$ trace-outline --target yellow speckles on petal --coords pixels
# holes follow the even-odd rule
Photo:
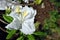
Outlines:
[[[18,6],[16,6],[15,12],[19,13],[20,11],[20,7]]]
[[[29,12],[25,11],[23,13],[23,17],[26,17],[28,13]]]

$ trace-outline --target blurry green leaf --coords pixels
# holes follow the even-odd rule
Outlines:
[[[48,19],[47,18],[44,22],[43,30],[44,29],[54,28],[58,26],[55,24],[56,20],[56,19],[53,18],[55,17]],[[51,15],[51,17],[52,17],[52,16]]]
[[[23,36],[19,36],[21,37],[17,38],[17,40],[24,40]]]
[[[59,12],[56,10],[51,11],[49,12],[50,16],[54,16]]]
[[[35,4],[39,4],[43,1],[41,0],[35,0],[34,2]]]
[[[54,2],[55,6],[60,7],[60,2],[55,2],[55,4]]]
[[[6,30],[7,33],[11,32],[11,30],[7,29]]]
[[[49,24],[47,24],[51,21],[49,19],[45,19],[44,22],[43,29],[49,29]]]
[[[35,40],[35,39],[33,35],[29,35],[27,36],[28,40]]]
[[[44,29],[49,29],[49,25],[48,24],[44,24],[43,30]]]
[[[50,28],[56,28],[57,26],[55,23],[51,22],[48,23]]]
[[[60,28],[56,27],[56,29],[55,29],[60,36]]]
[[[44,36],[48,35],[44,32],[43,32],[37,31],[39,32],[35,32],[34,35],[40,36]]]
[[[40,24],[39,22],[36,22],[35,25],[36,28],[38,28]]]
[[[59,19],[60,19],[60,15],[56,15],[56,18]]]
[[[50,22],[51,22],[51,20],[47,18],[47,19],[44,20],[44,23],[47,24]]]
[[[50,2],[55,3],[53,4],[57,7],[60,7],[60,3],[59,0],[50,0]]]
[[[8,22],[8,23],[12,22],[13,18],[9,16],[3,15],[4,20]]]
[[[21,0],[17,0],[20,1],[21,3]]]
[[[21,31],[20,34],[21,35],[23,36],[23,33]]]
[[[54,16],[50,16],[50,19],[52,22],[56,22],[56,17]]]
[[[50,30],[54,33],[55,32],[59,34],[60,36],[60,28],[58,27],[55,28]]]
[[[16,30],[11,30],[11,32],[9,32],[6,38],[7,39],[13,38],[12,37],[16,32]]]
[[[55,0],[48,0],[51,2],[55,2]]]
[[[17,0],[21,3],[22,0]]]

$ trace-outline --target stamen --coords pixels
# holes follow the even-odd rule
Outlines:
[[[20,13],[20,7],[18,6],[16,6],[15,12]]]
[[[26,17],[28,13],[29,12],[25,11],[23,13],[23,17]]]

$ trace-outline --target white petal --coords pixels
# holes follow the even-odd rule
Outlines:
[[[28,14],[25,18],[25,20],[29,19],[33,17],[35,17],[36,13],[37,13],[36,10],[35,10],[31,7],[25,6],[24,8],[23,6],[22,12],[27,11]]]
[[[6,26],[6,28],[12,30],[10,29],[14,29],[19,30],[17,29],[22,28],[20,25],[20,21],[18,19],[14,19],[13,22],[12,22]]]
[[[22,0],[26,3],[29,3],[29,0]]]
[[[38,11],[34,10],[31,6],[30,9],[33,17],[34,16],[35,16],[37,12]]]
[[[24,23],[22,25],[22,29],[20,29],[21,31],[22,32],[27,35],[28,34],[34,34],[32,33],[36,30],[35,29],[33,18],[34,19],[33,17],[32,19],[24,21]]]
[[[7,16],[11,16],[13,19],[18,18],[19,18],[19,14],[13,11],[14,12],[12,12]]]
[[[25,20],[31,19],[31,18],[35,17],[36,13],[37,13],[36,10],[35,10],[31,7],[26,9],[28,12],[28,14],[25,18]],[[34,19],[33,18],[33,20],[34,20]]]
[[[0,0],[0,10],[5,10],[6,5],[6,1],[4,0]]]

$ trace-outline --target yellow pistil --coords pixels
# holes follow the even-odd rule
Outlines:
[[[29,12],[25,11],[23,13],[23,17],[26,17],[28,13]]]
[[[20,7],[18,6],[16,6],[15,12],[19,13],[20,11]]]

